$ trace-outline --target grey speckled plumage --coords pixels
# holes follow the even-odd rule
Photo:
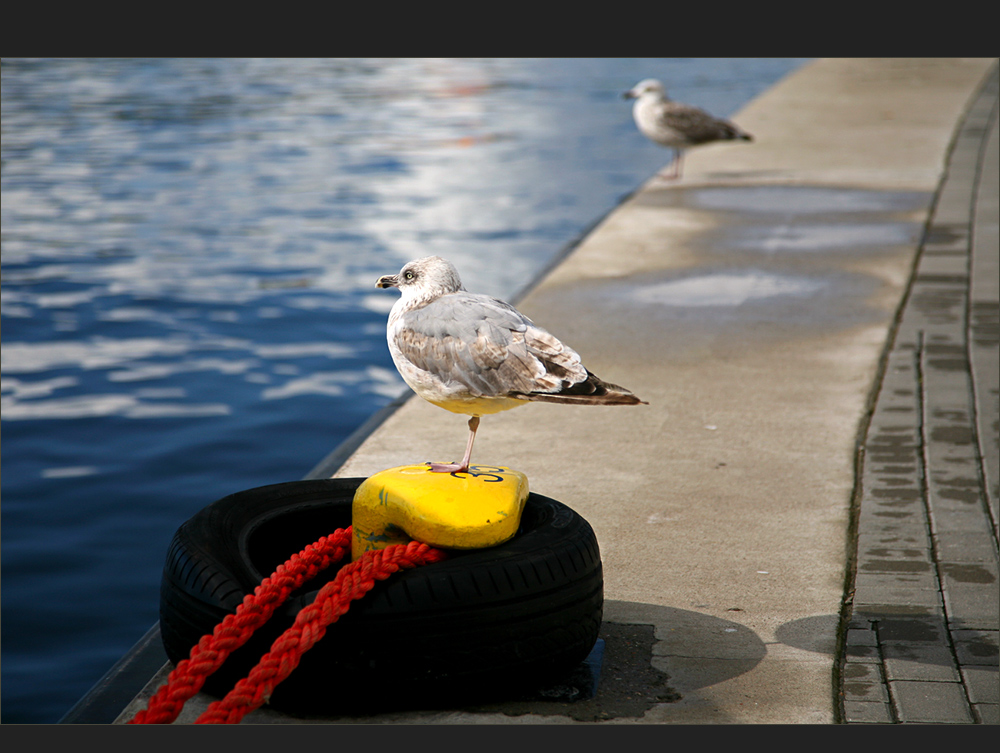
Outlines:
[[[381,276],[375,284],[379,288],[397,287],[402,294],[389,313],[386,337],[393,360],[404,381],[422,398],[449,411],[470,415],[470,434],[464,458],[460,463],[430,463],[432,471],[457,472],[468,470],[471,451],[480,417],[536,401],[589,405],[636,405],[644,402],[625,388],[601,380],[584,367],[578,354],[505,302],[490,296],[466,292],[452,263],[434,255],[407,263],[398,274]]]
[[[739,140],[752,141],[753,137],[729,121],[717,118],[699,108],[671,100],[667,96],[661,83],[654,79],[644,79],[622,95],[628,99],[636,99],[633,108],[633,117],[640,132],[652,141],[674,150],[675,158],[670,178],[680,178],[684,149],[720,141]]]

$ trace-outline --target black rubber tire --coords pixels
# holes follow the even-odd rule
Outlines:
[[[559,679],[585,659],[597,640],[603,605],[603,575],[598,543],[589,523],[563,503],[532,493],[528,497],[517,536],[499,547],[452,553],[446,561],[403,571],[378,584],[333,625],[271,697],[271,706],[287,713],[307,715],[438,705],[501,697]],[[322,536],[350,525],[352,496],[363,478],[305,480],[256,488],[230,495],[206,507],[179,528],[170,545],[161,584],[160,626],[167,655],[174,664],[180,660],[282,562]],[[221,697],[250,670],[322,586],[332,578],[343,561],[292,595],[284,606],[206,682],[205,691]]]

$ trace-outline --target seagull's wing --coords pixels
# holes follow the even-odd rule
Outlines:
[[[435,376],[446,384],[460,385],[476,396],[494,397],[542,392],[557,392],[564,387],[586,380],[587,374],[577,354],[549,333],[538,327],[507,303],[487,296],[463,292],[441,296],[426,305],[409,310],[402,315],[395,342],[401,353],[412,365]]]
[[[657,111],[657,121],[663,127],[672,129],[683,134],[690,143],[696,144],[719,140],[729,140],[743,138],[748,136],[733,124],[725,120],[719,119],[697,107],[676,102],[669,101],[661,103]]]

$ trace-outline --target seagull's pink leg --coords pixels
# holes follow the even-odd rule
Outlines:
[[[468,423],[470,430],[470,434],[464,456],[460,463],[442,464],[444,463],[428,463],[432,472],[441,472],[445,473],[462,472],[468,472],[472,448],[480,420],[479,416],[473,416]]]
[[[671,177],[674,179],[680,178],[682,173],[684,152],[683,150],[675,150],[675,158]]]
[[[681,173],[682,168],[683,150],[674,149],[673,152],[674,158],[670,166],[669,170],[665,169],[658,174],[666,180],[674,180],[679,178]]]

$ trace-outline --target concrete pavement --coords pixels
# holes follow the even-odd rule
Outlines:
[[[405,723],[802,723],[928,721],[996,721],[997,691],[996,61],[988,59],[822,59],[793,73],[732,117],[757,138],[753,145],[717,145],[689,152],[682,181],[651,180],[612,213],[519,302],[518,308],[578,350],[594,373],[631,389],[651,404],[634,408],[534,405],[483,419],[473,462],[508,465],[528,475],[532,490],[567,503],[591,522],[600,543],[605,575],[605,658],[596,697],[574,703],[532,698],[492,706],[310,721]],[[466,439],[463,418],[413,399],[391,414],[336,470],[336,476],[363,477],[396,465],[458,457]],[[128,719],[165,678],[166,667],[121,716]],[[247,723],[295,722],[266,708],[247,716]],[[921,718],[941,697],[957,709],[945,719]],[[210,698],[190,700],[178,723],[193,722]],[[913,535],[905,547],[887,538]]]

